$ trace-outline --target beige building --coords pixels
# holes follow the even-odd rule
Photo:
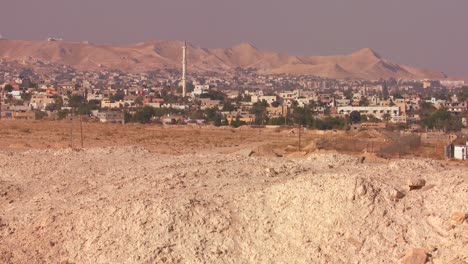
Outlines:
[[[124,120],[124,113],[120,112],[110,111],[106,111],[108,112],[101,112],[97,113],[97,116],[100,122],[107,123],[107,122],[114,123],[122,123]]]
[[[108,99],[103,99],[101,102],[101,108],[108,108],[112,109],[121,108],[123,106],[123,102],[122,101],[116,102],[112,102]]]

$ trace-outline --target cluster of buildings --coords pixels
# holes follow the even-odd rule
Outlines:
[[[127,77],[121,79],[129,78],[128,87],[121,88],[112,84],[99,88],[91,81],[80,81],[74,80],[55,83],[35,83],[30,87],[31,80],[17,78],[1,84],[2,91],[0,95],[2,118],[27,119],[34,119],[36,111],[42,111],[52,118],[58,110],[72,110],[69,101],[71,96],[76,95],[81,97],[88,102],[93,102],[97,111],[93,111],[96,117],[103,116],[98,114],[99,110],[116,112],[131,111],[137,107],[146,106],[157,108],[167,108],[183,111],[194,109],[204,110],[208,108],[215,108],[230,121],[235,118],[248,123],[253,123],[256,117],[251,113],[252,106],[259,103],[266,104],[267,116],[271,118],[286,117],[296,107],[310,107],[315,116],[319,118],[324,116],[345,117],[356,111],[365,116],[387,122],[400,123],[417,122],[420,118],[418,111],[423,103],[432,105],[438,109],[443,108],[455,115],[465,115],[467,111],[467,101],[459,100],[455,94],[447,98],[441,99],[434,97],[423,99],[420,93],[404,91],[393,91],[392,96],[388,90],[383,96],[384,88],[381,84],[360,86],[351,86],[334,89],[308,89],[300,88],[288,90],[276,89],[251,89],[241,90],[229,88],[221,89],[215,85],[194,83],[192,90],[187,94],[190,100],[179,100],[177,89],[169,88],[163,83],[144,84],[147,80],[140,77]],[[224,96],[219,99],[209,97],[213,91]],[[232,109],[224,109],[225,102],[230,102]],[[113,84],[119,75],[112,74]]]
[[[345,116],[356,110],[362,115],[371,116],[386,122],[403,123],[419,121],[418,110],[424,102],[439,108],[444,108],[451,113],[461,115],[467,112],[467,102],[458,99],[453,91],[462,88],[464,81],[392,80],[386,82],[377,81],[341,80],[326,79],[314,76],[286,75],[258,75],[255,71],[238,69],[235,73],[228,73],[222,76],[214,73],[199,75],[192,73],[189,79],[191,80],[187,94],[190,100],[178,100],[177,96],[182,94],[180,72],[172,70],[132,74],[119,71],[79,72],[70,67],[50,64],[41,66],[54,69],[40,74],[19,64],[0,62],[0,76],[2,111],[5,118],[32,118],[33,114],[24,114],[30,111],[43,111],[52,117],[54,112],[70,108],[68,101],[71,95],[79,95],[89,102],[94,102],[98,109],[121,111],[146,105],[156,108],[169,108],[184,111],[196,108],[202,109],[217,107],[227,118],[236,117],[249,123],[254,118],[249,111],[256,102],[267,102],[269,117],[283,117],[290,113],[292,108],[310,106],[317,117],[328,115],[337,116]],[[214,97],[209,94],[213,91],[224,94],[225,101]],[[235,109],[222,109],[226,100],[235,104]],[[437,91],[445,91],[445,97],[438,97]]]
[[[191,82],[186,83],[186,97],[182,97],[182,85],[179,72],[174,70],[156,71],[136,74],[126,73],[116,70],[104,70],[97,72],[81,72],[69,67],[46,62],[28,62],[27,67],[21,62],[11,63],[0,60],[0,119],[36,119],[41,118],[58,119],[64,111],[70,112],[75,108],[73,100],[80,97],[81,103],[88,105],[90,118],[104,122],[123,122],[125,113],[132,114],[146,105],[158,109],[172,109],[160,119],[166,122],[173,122],[176,118],[187,123],[204,123],[208,121],[201,118],[194,120],[188,117],[191,112],[213,109],[229,123],[240,121],[250,124],[255,124],[258,117],[253,110],[259,103],[264,107],[266,117],[286,120],[296,109],[308,107],[316,118],[350,116],[354,111],[380,124],[369,127],[381,127],[380,123],[414,124],[421,120],[420,110],[423,105],[430,105],[437,109],[445,109],[452,115],[459,116],[463,121],[463,125],[467,127],[468,100],[456,96],[466,85],[463,81],[431,80],[377,80],[373,81],[353,80],[336,80],[311,76],[289,75],[260,75],[250,69],[239,69],[235,72],[222,75],[218,73],[192,74],[186,78]],[[31,67],[42,71],[32,70]]]

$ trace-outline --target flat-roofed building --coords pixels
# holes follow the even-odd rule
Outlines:
[[[360,113],[362,115],[372,115],[380,119],[383,119],[384,115],[388,114],[390,117],[399,116],[400,112],[399,107],[395,106],[345,106],[343,107],[338,107],[338,113],[344,115],[349,115],[351,112],[356,111]]]

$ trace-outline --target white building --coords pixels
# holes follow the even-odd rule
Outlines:
[[[407,117],[405,116],[392,116],[390,121],[393,123],[405,123],[406,125],[407,121]]]
[[[447,80],[441,80],[440,83],[442,86],[447,87],[455,87],[459,88],[463,86],[465,83],[464,81],[460,81],[454,80],[455,81]]]
[[[31,98],[29,106],[33,109],[45,110],[47,106],[55,103],[55,99],[53,95],[47,94],[36,94],[31,97]]]
[[[263,95],[259,96],[255,95],[252,95],[251,98],[251,102],[253,103],[260,102],[264,100],[269,104],[271,105],[272,103],[277,101],[277,96],[267,96]]]
[[[196,96],[200,96],[200,95],[208,93],[209,89],[210,89],[210,85],[204,84],[206,85],[196,84],[192,93],[192,95]]]
[[[18,100],[22,99],[21,98],[22,91],[18,90],[19,91],[13,91],[10,93],[14,99]]]
[[[454,158],[460,160],[468,160],[468,145],[461,145],[457,146],[454,146]]]
[[[348,115],[352,112],[354,111],[358,111],[361,115],[372,115],[380,119],[383,119],[384,115],[387,114],[391,117],[399,116],[400,112],[399,107],[395,106],[360,106],[356,107],[352,106],[346,106],[342,107],[338,107],[338,112],[339,114]]]
[[[87,93],[87,98],[86,98],[88,102],[93,100],[96,101],[102,101],[104,98],[105,97],[101,94],[93,94],[89,93],[88,95]]]

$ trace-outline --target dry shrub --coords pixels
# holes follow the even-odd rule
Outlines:
[[[406,135],[397,138],[387,145],[383,147],[379,150],[377,154],[378,156],[387,158],[397,156],[402,156],[406,155],[411,154],[411,151],[416,149],[421,146],[421,140],[420,136],[416,135]]]
[[[356,139],[352,139],[351,141],[349,137],[338,137],[334,138],[322,138],[316,141],[316,149],[333,150],[345,152],[362,152],[367,147],[368,143],[362,140]]]
[[[22,133],[31,133],[31,129],[27,128],[22,128],[18,130]]]
[[[114,134],[114,132],[110,130],[107,130],[103,132],[103,135],[109,137],[113,136]]]

